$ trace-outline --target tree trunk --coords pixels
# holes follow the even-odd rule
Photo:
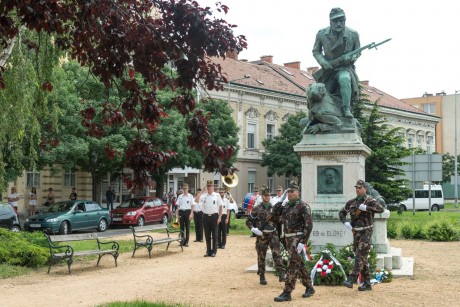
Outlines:
[[[7,46],[3,51],[0,56],[0,67],[4,67],[9,58],[10,57],[16,42],[18,37],[19,33],[18,34],[14,36],[10,41],[9,39]],[[21,31],[22,27],[21,29],[18,31]]]
[[[155,180],[156,184],[156,197],[160,198],[161,199],[163,198],[164,190],[164,185],[166,181],[166,174],[159,174],[161,175],[156,175],[152,176],[153,180]]]

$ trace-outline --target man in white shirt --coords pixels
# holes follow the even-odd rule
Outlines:
[[[193,216],[194,218],[195,228],[196,240],[193,241],[195,242],[203,242],[203,216],[202,205],[196,202],[194,202],[194,212]],[[197,191],[197,194],[201,192],[201,191],[200,187]]]
[[[188,184],[184,183],[182,187],[183,193],[178,196],[176,203],[177,208],[176,213],[176,217],[180,218],[180,227],[182,232],[185,236],[185,240],[183,246],[188,247],[190,232],[190,220],[193,219],[194,207],[194,198],[192,194],[188,193]]]
[[[17,214],[18,212],[18,204],[19,198],[17,194],[15,186],[11,188],[11,193],[8,194],[7,199],[8,197],[8,202],[14,209]]]
[[[226,244],[227,228],[229,222],[230,214],[230,207],[229,209],[230,204],[229,200],[225,197],[225,189],[221,186],[219,190],[219,195],[221,196],[223,203],[222,212],[222,216],[221,221],[218,225],[218,235],[217,233],[218,241],[218,248],[223,249],[225,249]]]
[[[195,197],[195,202],[200,204],[202,206],[203,214],[203,223],[207,249],[206,253],[203,257],[215,257],[217,252],[217,226],[221,221],[223,204],[222,199],[219,194],[214,192],[213,181],[208,179],[206,188]]]
[[[277,188],[277,195],[271,198],[270,202],[273,206],[274,205],[280,200],[283,193],[283,189],[281,185],[278,185]]]

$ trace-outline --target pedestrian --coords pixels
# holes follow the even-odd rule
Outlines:
[[[353,283],[356,283],[359,274],[361,273],[363,281],[362,285],[358,287],[359,291],[373,290],[370,283],[371,275],[368,260],[369,253],[371,248],[371,242],[374,218],[374,213],[382,213],[385,209],[379,202],[369,195],[366,194],[366,183],[362,180],[358,180],[355,186],[356,190],[356,197],[348,201],[344,207],[340,210],[339,215],[340,220],[348,230],[352,231],[353,237],[353,249],[355,257],[353,268],[347,279],[342,284],[349,288],[353,288]],[[347,222],[346,218],[349,213],[352,222]]]
[[[32,187],[31,191],[29,194],[29,216],[31,216],[35,214],[35,210],[37,202],[37,196],[36,187]]]
[[[262,285],[266,285],[267,283],[265,275],[265,266],[266,254],[269,246],[272,252],[272,256],[277,270],[279,274],[279,282],[285,281],[286,277],[285,273],[285,269],[280,252],[280,242],[276,231],[276,227],[274,223],[271,219],[272,215],[272,205],[270,202],[270,191],[266,186],[262,190],[262,202],[257,207],[253,208],[246,221],[246,225],[257,237],[255,245],[257,253],[258,270],[257,274],[259,275],[260,283]]]
[[[188,193],[189,188],[187,183],[184,183],[182,187],[183,193],[178,196],[176,204],[177,205],[176,216],[180,221],[180,228],[182,233],[185,237],[183,244],[184,247],[188,247],[189,240],[190,234],[190,220],[193,219],[194,209],[194,198],[192,194]]]
[[[204,257],[215,257],[217,252],[217,226],[221,220],[223,203],[221,198],[219,194],[214,192],[213,181],[209,179],[205,188],[195,198],[195,202],[201,204],[203,212],[203,224],[207,250]]]
[[[322,68],[313,74],[317,82],[325,84],[327,92],[333,96],[338,97],[342,103],[342,113],[344,117],[351,118],[353,117],[350,109],[353,102],[359,101],[359,80],[355,70],[354,64],[360,55],[351,56],[347,55],[344,59],[338,62],[336,60],[344,55],[360,48],[360,42],[358,32],[345,26],[346,18],[344,11],[340,8],[333,8],[329,13],[330,26],[318,31],[312,52],[315,58]]]
[[[106,192],[107,209],[111,210],[109,211],[113,210],[113,206],[116,195],[114,191],[112,190],[111,186],[109,186]]]
[[[72,187],[72,191],[69,197],[70,200],[77,200],[77,196],[76,189],[75,187]]]
[[[309,239],[313,226],[312,216],[310,206],[300,199],[300,195],[299,188],[296,182],[292,181],[289,186],[287,192],[288,202],[279,203],[273,209],[275,219],[279,219],[283,225],[285,237],[285,245],[290,255],[287,275],[284,290],[280,295],[274,298],[275,302],[291,301],[291,292],[295,289],[297,277],[300,277],[302,283],[306,288],[305,292],[302,297],[307,298],[313,295],[315,291],[313,287],[311,278],[303,259],[301,255],[305,249]]]
[[[12,206],[16,213],[17,215],[18,213],[18,206],[19,196],[18,198],[16,187],[12,187],[11,189],[11,193],[10,193],[7,195],[7,199],[8,203]]]
[[[195,228],[196,240],[193,241],[195,242],[203,242],[203,217],[202,204],[198,203],[194,200],[194,218]],[[201,194],[201,188],[197,188],[197,194]]]
[[[219,194],[222,200],[223,204],[222,211],[222,215],[220,223],[218,225],[218,232],[217,236],[218,240],[218,248],[223,249],[225,249],[226,244],[227,228],[229,222],[230,214],[229,201],[225,196],[225,190],[222,186],[219,189]]]
[[[55,202],[55,198],[54,193],[52,188],[49,188],[48,190],[47,199],[46,197],[46,202],[47,206],[50,206],[54,204]]]

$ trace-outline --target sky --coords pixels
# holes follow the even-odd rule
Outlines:
[[[234,30],[235,35],[245,35],[248,43],[248,48],[239,54],[239,59],[258,60],[264,55],[273,55],[273,63],[281,65],[288,62],[301,61],[301,69],[318,65],[311,52],[317,31],[329,25],[329,11],[336,6],[344,9],[347,18],[346,25],[359,33],[361,46],[391,38],[393,39],[375,49],[365,50],[356,63],[356,71],[361,81],[368,80],[369,84],[399,99],[420,97],[425,93],[437,94],[443,91],[448,95],[454,94],[456,90],[460,90],[460,2],[453,0],[420,1],[416,0],[320,0],[314,1],[300,0],[218,0],[230,8],[227,16],[215,11],[215,16],[238,26]],[[216,0],[197,0],[201,6],[208,6],[214,9]]]

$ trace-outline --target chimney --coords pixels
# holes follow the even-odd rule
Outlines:
[[[265,55],[260,57],[261,61],[268,63],[273,64],[273,56],[269,55]]]
[[[237,50],[233,49],[226,52],[226,57],[234,60],[238,61],[238,54]]]
[[[295,62],[284,63],[285,68],[286,67],[295,69],[300,70],[300,63],[302,62],[298,61],[293,61]]]
[[[369,81],[367,80],[363,80],[365,81],[360,81],[360,82],[362,85],[369,86]]]
[[[312,74],[319,70],[319,67],[315,66],[316,67],[308,67],[307,69],[307,73],[308,71],[311,75]]]

